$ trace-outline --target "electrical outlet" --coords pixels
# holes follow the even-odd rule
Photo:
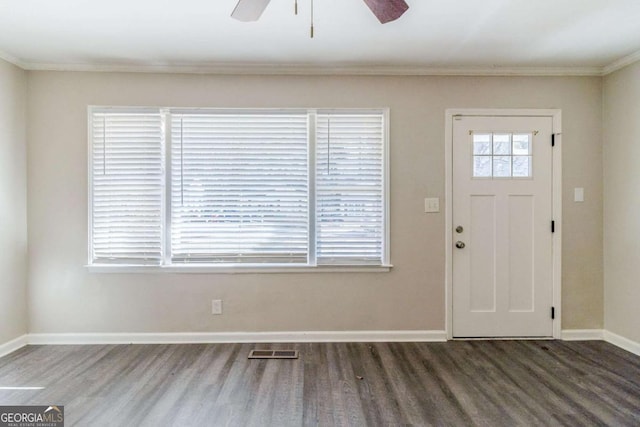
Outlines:
[[[223,311],[222,308],[222,300],[218,300],[212,300],[211,309],[212,314],[215,315],[221,315]]]

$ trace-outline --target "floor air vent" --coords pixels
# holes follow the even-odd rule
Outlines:
[[[298,359],[298,350],[252,350],[247,358],[252,359]]]

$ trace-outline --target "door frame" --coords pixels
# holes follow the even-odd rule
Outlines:
[[[453,127],[454,117],[461,116],[512,117],[525,116],[548,117],[552,118],[552,132],[555,136],[555,145],[552,152],[552,215],[555,222],[555,231],[552,237],[552,247],[553,307],[555,307],[555,318],[553,322],[553,339],[561,339],[562,309],[561,305],[562,253],[562,136],[561,109],[474,109],[452,108],[445,111],[445,274],[445,328],[448,341],[453,339],[453,301],[452,297],[453,281],[453,160]]]

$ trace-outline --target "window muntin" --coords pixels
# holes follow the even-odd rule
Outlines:
[[[114,264],[178,266],[187,264],[200,265],[293,265],[303,266],[330,265],[388,265],[387,170],[386,112],[379,110],[289,110],[221,110],[147,109],[142,113],[154,116],[154,155],[143,160],[154,171],[145,179],[155,179],[152,200],[153,243],[148,254],[134,246],[120,257],[95,257],[100,241],[93,229],[99,210],[95,175],[100,172],[100,131],[92,126],[90,137],[90,162],[92,182],[90,189],[90,265]],[[90,109],[90,123],[119,115],[141,114],[124,108],[111,107]],[[112,217],[113,226],[121,227],[126,241],[134,235],[127,235],[126,224]],[[133,157],[127,160],[134,170],[141,158]],[[134,202],[142,198],[132,197],[132,211],[139,208]]]

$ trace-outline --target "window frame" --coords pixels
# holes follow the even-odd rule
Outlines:
[[[382,108],[207,108],[156,107],[99,106],[87,106],[88,146],[87,154],[88,194],[88,238],[87,267],[90,272],[101,273],[279,273],[339,272],[389,272],[392,267],[390,259],[390,111],[388,107]],[[171,120],[171,114],[234,113],[306,113],[308,122],[308,196],[309,222],[308,229],[309,247],[308,262],[304,264],[282,263],[204,263],[198,264],[172,263],[170,250],[171,242]],[[93,240],[93,135],[92,117],[94,113],[160,113],[162,118],[163,183],[161,209],[162,227],[161,236],[162,260],[160,265],[149,265],[118,263],[94,263],[92,258]],[[378,113],[382,115],[382,200],[382,264],[317,265],[316,260],[317,235],[316,230],[316,133],[317,127],[316,118],[319,113],[324,114],[363,114]]]
[[[470,140],[471,158],[471,179],[480,181],[489,180],[501,181],[522,180],[533,180],[534,163],[533,146],[533,138],[535,134],[528,130],[522,131],[515,130],[498,132],[497,134],[501,135],[508,134],[510,137],[510,154],[494,154],[494,142],[493,138],[496,133],[490,129],[486,131],[475,131]],[[510,157],[511,176],[494,176],[493,159],[496,157]],[[529,135],[529,154],[525,155],[513,155],[513,135],[524,135]],[[529,157],[529,176],[513,176],[513,163],[514,157]],[[475,143],[474,136],[479,134],[482,135],[490,135],[491,154],[475,154]],[[491,160],[491,175],[485,176],[475,176],[475,157],[485,157]]]

